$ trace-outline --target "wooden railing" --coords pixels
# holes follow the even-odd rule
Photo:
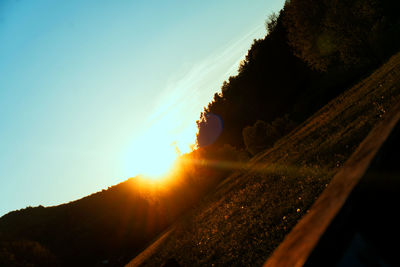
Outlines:
[[[395,217],[399,210],[400,198],[400,149],[399,145],[400,133],[400,102],[373,129],[348,160],[342,168],[334,177],[329,185],[315,202],[308,213],[302,218],[263,265],[267,267],[278,266],[351,266],[364,261],[371,264],[380,263],[390,266],[396,260],[393,254],[398,252],[391,251],[392,247],[389,242],[394,241],[398,244],[400,220]]]

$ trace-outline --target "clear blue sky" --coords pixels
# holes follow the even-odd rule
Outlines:
[[[28,206],[55,205],[74,200],[120,182],[128,178],[149,170],[148,163],[152,160],[162,160],[162,154],[156,151],[167,151],[173,142],[185,153],[190,143],[194,143],[195,125],[203,106],[209,102],[215,92],[219,92],[222,81],[235,74],[239,63],[244,57],[254,38],[265,36],[264,22],[268,15],[282,8],[284,0],[237,0],[169,1],[135,0],[127,1],[91,0],[1,0],[0,5],[0,216],[10,211]]]

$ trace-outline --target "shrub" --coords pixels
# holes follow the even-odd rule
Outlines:
[[[248,126],[244,128],[242,133],[244,142],[247,150],[250,154],[254,155],[273,145],[275,141],[276,141],[295,127],[295,123],[286,115],[284,117],[278,118],[271,123],[267,123],[259,119],[253,126]]]
[[[55,256],[47,249],[37,242],[33,241],[25,240],[21,240],[17,241],[5,242],[0,243],[0,266],[51,266],[58,266],[59,264]]]

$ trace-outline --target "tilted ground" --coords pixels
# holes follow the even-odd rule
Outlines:
[[[300,218],[308,209],[371,129],[387,112],[396,103],[400,101],[400,54],[397,54],[371,75],[328,104],[299,127],[276,143],[274,147],[255,156],[246,167],[234,173],[225,180],[194,209],[174,225],[157,245],[152,247],[151,253],[141,254],[135,263],[145,266],[160,266],[173,257],[181,266],[219,266],[223,265],[244,266],[261,266]]]

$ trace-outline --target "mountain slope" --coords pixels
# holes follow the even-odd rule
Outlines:
[[[176,199],[158,193],[156,201],[151,196],[152,192],[137,178],[132,178],[122,183],[73,202],[53,207],[31,207],[9,213],[0,218],[0,266],[25,266],[31,264],[35,266],[79,266],[96,265],[104,261],[111,265],[121,265],[131,258],[159,233],[174,221],[176,216],[187,207],[183,205],[178,207]]]
[[[312,204],[347,159],[372,128],[400,99],[400,53],[394,56],[385,64],[368,77],[329,103],[304,123],[278,142],[271,148],[257,155],[242,170],[237,171],[220,184],[218,188],[184,218],[175,224],[150,252],[145,251],[132,261],[132,265],[139,264],[146,266],[159,266],[172,259],[184,266],[209,265],[219,266],[223,265],[254,266],[261,265],[289,231]]]

